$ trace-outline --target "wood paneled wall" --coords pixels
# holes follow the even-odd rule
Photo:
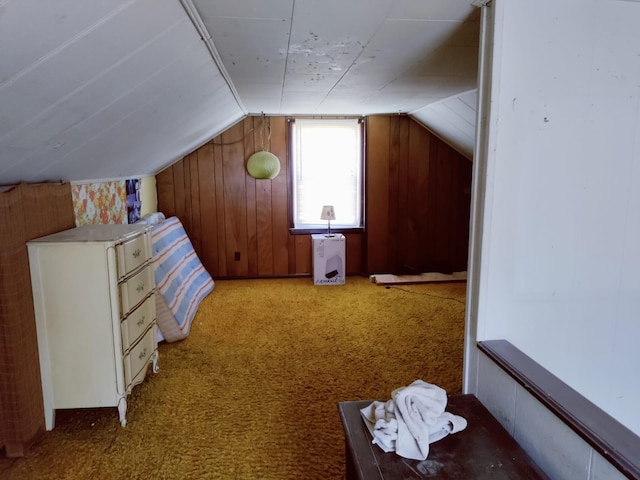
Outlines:
[[[39,237],[75,227],[75,217],[70,183],[46,183],[42,184],[20,184],[0,193],[0,450],[4,449],[7,457],[24,456],[30,447],[45,430],[44,412],[35,315],[33,301],[28,252],[26,242]]]
[[[215,278],[228,278],[306,275],[311,273],[311,235],[292,235],[289,231],[289,161],[287,145],[288,131],[286,117],[267,117],[270,128],[266,148],[280,158],[281,172],[274,180],[255,180],[246,173],[246,162],[251,154],[262,149],[262,117],[248,117],[157,175],[158,209],[168,216],[175,215],[182,221],[203,264]],[[408,117],[382,116],[368,118],[366,177],[366,232],[346,234],[347,274],[393,272],[400,266],[441,262],[456,270],[466,270],[466,248],[468,235],[469,196],[471,163]],[[460,188],[468,190],[466,195],[459,195]]]
[[[374,116],[368,118],[367,130],[366,211],[366,226],[367,263],[369,272],[418,273],[435,271],[446,272],[467,270],[471,175],[471,162],[427,130],[407,116]]]
[[[280,158],[281,168],[279,175],[273,180],[255,180],[246,173],[246,162],[253,153],[262,149],[262,117],[247,117],[205,145],[157,175],[158,207],[166,216],[175,215],[179,217],[190,237],[197,253],[212,276],[220,278],[307,275],[311,273],[311,235],[293,235],[289,233],[289,222],[287,124],[285,117],[270,117],[265,120],[271,131],[265,138],[266,148]],[[361,251],[361,234],[348,234],[347,239],[347,273],[358,273],[362,272]]]

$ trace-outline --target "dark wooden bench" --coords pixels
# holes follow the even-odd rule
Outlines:
[[[449,397],[447,411],[464,417],[468,423],[467,428],[430,445],[430,451],[426,460],[421,461],[406,459],[393,452],[386,453],[378,446],[372,443],[372,437],[360,415],[360,409],[369,405],[371,401],[361,401],[339,402],[338,407],[345,434],[346,480],[370,480],[479,479],[504,480],[525,479],[548,479],[526,453],[474,395],[458,395]]]

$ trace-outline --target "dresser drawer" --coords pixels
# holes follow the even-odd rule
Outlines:
[[[146,235],[143,234],[116,246],[118,262],[118,277],[123,278],[128,273],[133,271],[146,262],[150,256],[150,252],[147,251]]]
[[[146,267],[125,281],[120,284],[121,302],[121,314],[123,316],[144,299],[148,294],[152,292],[154,288],[153,269],[152,265],[147,265]]]
[[[141,340],[133,347],[125,358],[125,370],[127,389],[128,391],[135,385],[143,381],[145,377],[147,367],[157,347],[155,326],[151,326]]]
[[[128,315],[121,323],[122,341],[123,345],[122,346],[123,352],[126,352],[146,330],[153,320],[155,316],[155,296],[151,295],[137,308]]]

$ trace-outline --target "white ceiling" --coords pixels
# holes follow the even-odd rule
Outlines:
[[[64,179],[78,181],[154,174],[249,114],[326,115],[390,113],[409,113],[471,157],[468,118],[474,119],[479,27],[479,10],[467,0],[85,0],[0,0],[0,184]],[[450,125],[438,132],[438,117]]]

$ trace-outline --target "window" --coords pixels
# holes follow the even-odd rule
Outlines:
[[[359,119],[295,119],[290,122],[291,127],[292,177],[293,184],[292,207],[293,230],[326,230],[328,222],[320,219],[323,205],[334,205],[336,219],[331,222],[331,228],[336,230],[363,227],[362,207],[363,135],[363,125]]]

